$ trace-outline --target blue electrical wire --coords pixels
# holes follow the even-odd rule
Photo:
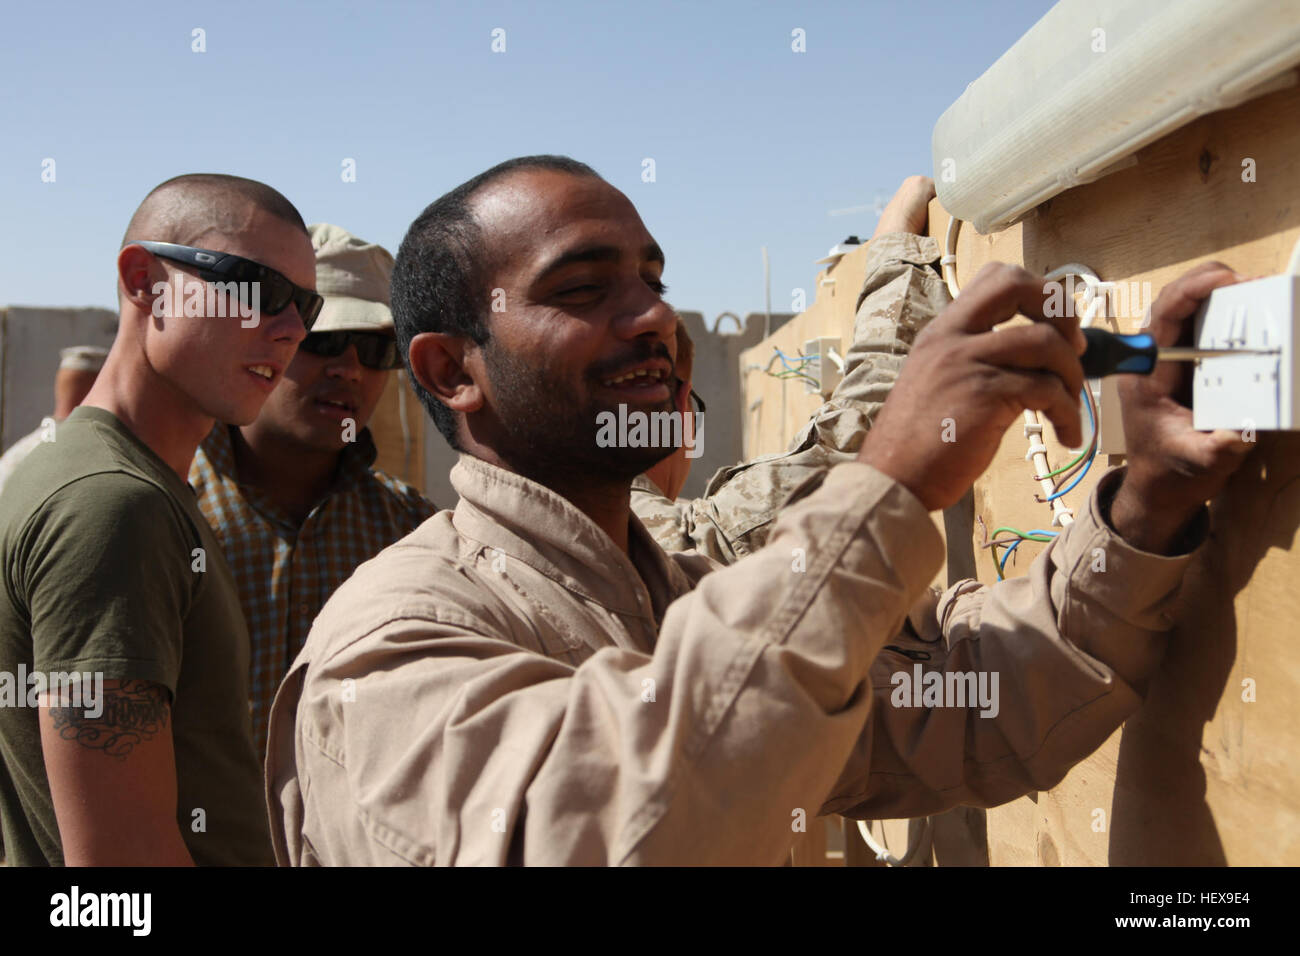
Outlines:
[[[998,580],[1005,580],[1004,573],[1006,565],[1012,553],[1025,540],[1030,540],[1029,536],[1036,535],[1051,537],[1059,536],[1059,532],[1036,529],[1027,532],[1026,537],[1009,544],[997,565]],[[1068,484],[1041,501],[1049,502],[1061,497],[1077,486],[1090,469],[1096,457],[1098,449],[1094,447],[1093,452],[1075,477]],[[1085,404],[1088,410],[1092,434],[1088,444],[1095,443],[1097,435],[1097,423],[1090,402],[1085,395]]]
[[[788,371],[798,372],[802,372],[802,367],[813,360],[813,356],[800,356],[796,359],[800,364],[799,368],[791,367],[789,357],[782,351],[778,348],[774,347],[774,351]]]
[[[999,580],[1004,580],[1004,572],[1006,563],[1011,553],[1023,542],[1017,541],[1008,546],[998,566],[998,574]]]
[[[1004,576],[1005,566],[1010,555],[1026,538],[1017,541],[1007,546],[1007,550],[1002,557],[998,567],[998,576],[999,580],[1005,580]],[[1053,537],[1059,536],[1059,532],[1039,529],[1033,529],[1026,534],[1031,535],[1035,534]]]
[[[1074,488],[1088,472],[1096,457],[1097,449],[1094,449],[1093,455],[1088,460],[1080,471],[1068,485],[1048,496],[1044,501],[1049,502],[1061,497]],[[1097,431],[1097,425],[1090,402],[1085,401],[1093,431],[1094,439]]]
[[[797,356],[795,365],[791,364],[790,357],[777,347],[773,346],[774,358],[779,358],[784,367],[783,371],[774,373],[770,371],[771,359],[763,371],[770,376],[780,379],[800,378],[815,387],[819,387],[817,380],[803,370],[814,360],[815,356]]]

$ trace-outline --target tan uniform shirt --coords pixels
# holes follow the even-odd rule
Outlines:
[[[268,799],[277,858],[281,864],[779,864],[787,857],[797,825],[822,811],[873,817],[920,816],[962,803],[989,806],[1053,785],[1139,706],[1139,687],[1160,659],[1172,599],[1189,559],[1142,555],[1109,531],[1094,495],[1072,526],[1045,548],[1026,576],[989,588],[967,581],[939,597],[926,588],[943,557],[942,543],[925,510],[904,487],[860,462],[840,464],[799,489],[773,525],[768,546],[728,568],[697,554],[665,554],[633,518],[628,556],[567,500],[528,480],[464,455],[450,475],[461,501],[364,565],[328,601],[274,702],[267,765]],[[941,681],[961,672],[999,674],[997,709],[924,704],[919,687],[901,700],[896,676],[918,665]]]
[[[864,435],[886,399],[917,334],[950,301],[945,284],[933,266],[939,262],[940,250],[934,238],[893,232],[871,240],[867,252],[863,287],[859,296],[853,339],[845,358],[844,378],[784,452],[768,455],[718,470],[710,480],[702,498],[669,500],[645,475],[635,479],[631,498],[633,511],[660,545],[668,552],[694,550],[728,564],[763,546],[782,501],[794,488],[828,466],[854,459]]]

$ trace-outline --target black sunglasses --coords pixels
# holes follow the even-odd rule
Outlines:
[[[696,407],[697,413],[703,415],[706,411],[706,407],[704,401],[692,387],[690,390],[689,397]],[[684,381],[677,376],[673,376],[674,380],[677,384],[675,391]]]
[[[396,341],[393,337],[383,333],[359,331],[327,331],[309,333],[300,344],[299,348],[309,353],[325,357],[339,356],[351,345],[355,345],[358,358],[362,365],[372,369],[387,370],[401,367],[401,358]]]
[[[306,329],[310,330],[323,306],[324,298],[313,291],[298,286],[280,273],[253,260],[231,254],[165,242],[136,240],[129,244],[140,246],[156,256],[189,266],[199,277],[208,281],[237,282],[241,301],[249,307],[255,306],[266,315],[276,316],[291,304],[295,304]],[[254,288],[257,294],[256,302],[249,301]]]

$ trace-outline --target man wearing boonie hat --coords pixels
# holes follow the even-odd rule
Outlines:
[[[55,379],[55,406],[52,418],[55,423],[63,421],[82,401],[92,386],[108,354],[108,349],[92,346],[77,346],[61,350],[59,367]],[[54,430],[48,426],[48,421],[10,446],[0,458],[0,492],[17,465],[43,441],[53,440]]]
[[[316,254],[317,291],[324,296],[324,308],[255,422],[241,428],[218,424],[201,444],[189,474],[203,513],[215,530],[234,573],[251,638],[250,685],[255,747],[264,754],[269,711],[278,685],[305,640],[315,616],[331,594],[357,566],[417,527],[436,508],[415,489],[371,467],[378,453],[367,426],[393,370],[401,365],[388,304],[393,258],[388,251],[327,223],[308,226]]]

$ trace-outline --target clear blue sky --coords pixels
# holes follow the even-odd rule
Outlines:
[[[670,302],[706,315],[763,310],[762,245],[770,249],[773,310],[789,310],[792,288],[803,287],[812,301],[816,259],[849,233],[871,234],[875,206],[910,172],[932,173],[929,137],[938,114],[1051,7],[1049,0],[913,2],[468,2],[36,3],[6,6],[0,49],[0,304],[115,307],[114,256],[130,213],[152,186],[179,173],[217,170],[263,180],[284,192],[310,221],[331,221],[395,251],[410,222],[429,201],[497,161],[521,154],[557,151],[585,161],[630,196],[666,253]],[[192,29],[206,30],[206,53],[191,52]],[[642,159],[656,160],[656,182],[641,182]],[[493,54],[491,30],[505,29],[506,52]],[[356,160],[356,183],[341,181],[343,159]],[[790,49],[795,27],[806,33],[806,53]],[[40,180],[45,158],[55,159],[55,183]],[[830,216],[830,210],[868,206],[852,215]]]

